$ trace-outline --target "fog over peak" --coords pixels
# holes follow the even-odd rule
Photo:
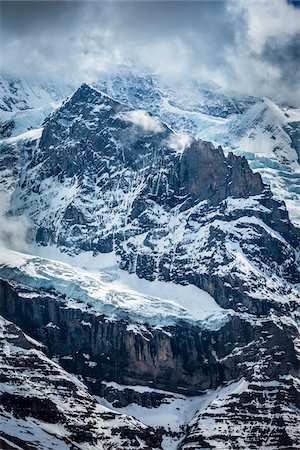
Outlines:
[[[227,88],[254,95],[270,97],[282,103],[300,106],[300,81],[298,74],[300,63],[300,10],[296,1],[278,0],[240,1],[230,0],[220,1],[64,1],[1,1],[1,55],[0,68],[2,72],[32,79],[37,78],[47,81],[80,83],[96,81],[102,72],[115,72],[121,64],[130,62],[166,78],[180,79],[201,78],[212,80]]]

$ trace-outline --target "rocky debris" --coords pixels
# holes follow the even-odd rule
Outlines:
[[[65,449],[88,448],[92,445],[94,449],[104,450],[126,448],[142,448],[150,450],[161,448],[160,439],[151,428],[147,427],[131,417],[119,414],[101,406],[90,394],[85,385],[74,376],[69,374],[46,356],[44,346],[35,341],[23,333],[19,327],[1,318],[0,326],[1,339],[0,384],[0,422],[1,448],[18,448],[42,450],[47,450],[56,448]]]

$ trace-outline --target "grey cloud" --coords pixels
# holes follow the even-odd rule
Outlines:
[[[97,2],[43,1],[1,2],[1,38],[2,46],[1,70],[23,76],[49,78],[56,80],[80,82],[93,80],[103,71],[113,71],[119,63],[130,60],[168,77],[200,77],[212,79],[227,88],[236,89],[256,95],[275,97],[281,101],[300,105],[300,99],[290,95],[291,90],[300,93],[300,80],[294,75],[299,61],[299,49],[297,42],[300,30],[290,14],[291,9],[294,14],[300,12],[285,0],[262,0],[258,2],[237,2],[233,0],[220,1],[107,1]],[[280,13],[285,21],[291,21],[290,33],[283,37],[280,25]],[[272,21],[272,2],[278,16],[274,26]],[[260,31],[257,37],[251,32],[257,25]]]

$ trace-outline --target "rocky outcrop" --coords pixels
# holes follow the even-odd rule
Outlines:
[[[214,204],[218,204],[229,196],[234,197],[248,197],[252,195],[258,195],[263,192],[264,186],[260,175],[252,172],[245,157],[237,157],[230,153],[226,159],[223,152],[222,147],[214,148],[212,144],[200,141],[192,144],[183,152],[180,164],[180,186],[186,191],[187,195],[192,195],[193,198],[200,201],[207,200]]]

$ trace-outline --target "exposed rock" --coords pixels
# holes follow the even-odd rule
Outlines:
[[[215,148],[209,143],[198,141],[190,146],[183,152],[180,164],[180,185],[184,188],[188,195],[191,194],[193,198],[200,201],[207,200],[216,205],[229,196],[236,197],[248,197],[252,195],[257,195],[263,193],[264,187],[260,175],[252,172],[245,158],[236,157],[231,152],[226,159],[221,147]]]
[[[273,379],[281,375],[296,373],[299,369],[299,363],[294,351],[294,340],[298,331],[291,326],[282,328],[282,324],[266,319],[255,324],[237,316],[232,318],[217,330],[210,330],[184,323],[162,330],[142,326],[140,334],[130,330],[126,321],[111,321],[102,316],[72,308],[66,308],[62,297],[41,293],[36,296],[24,295],[23,290],[2,281],[0,286],[1,304],[0,313],[17,324],[48,347],[50,355],[59,355],[61,365],[67,370],[82,375],[95,394],[102,395],[103,391],[102,381],[114,381],[121,384],[137,384],[148,385],[154,388],[194,395],[207,389],[214,389],[224,382],[233,380],[245,374],[250,376],[255,369],[258,353],[260,356],[260,372]],[[84,355],[88,354],[88,362]],[[273,360],[273,366],[268,362]]]

